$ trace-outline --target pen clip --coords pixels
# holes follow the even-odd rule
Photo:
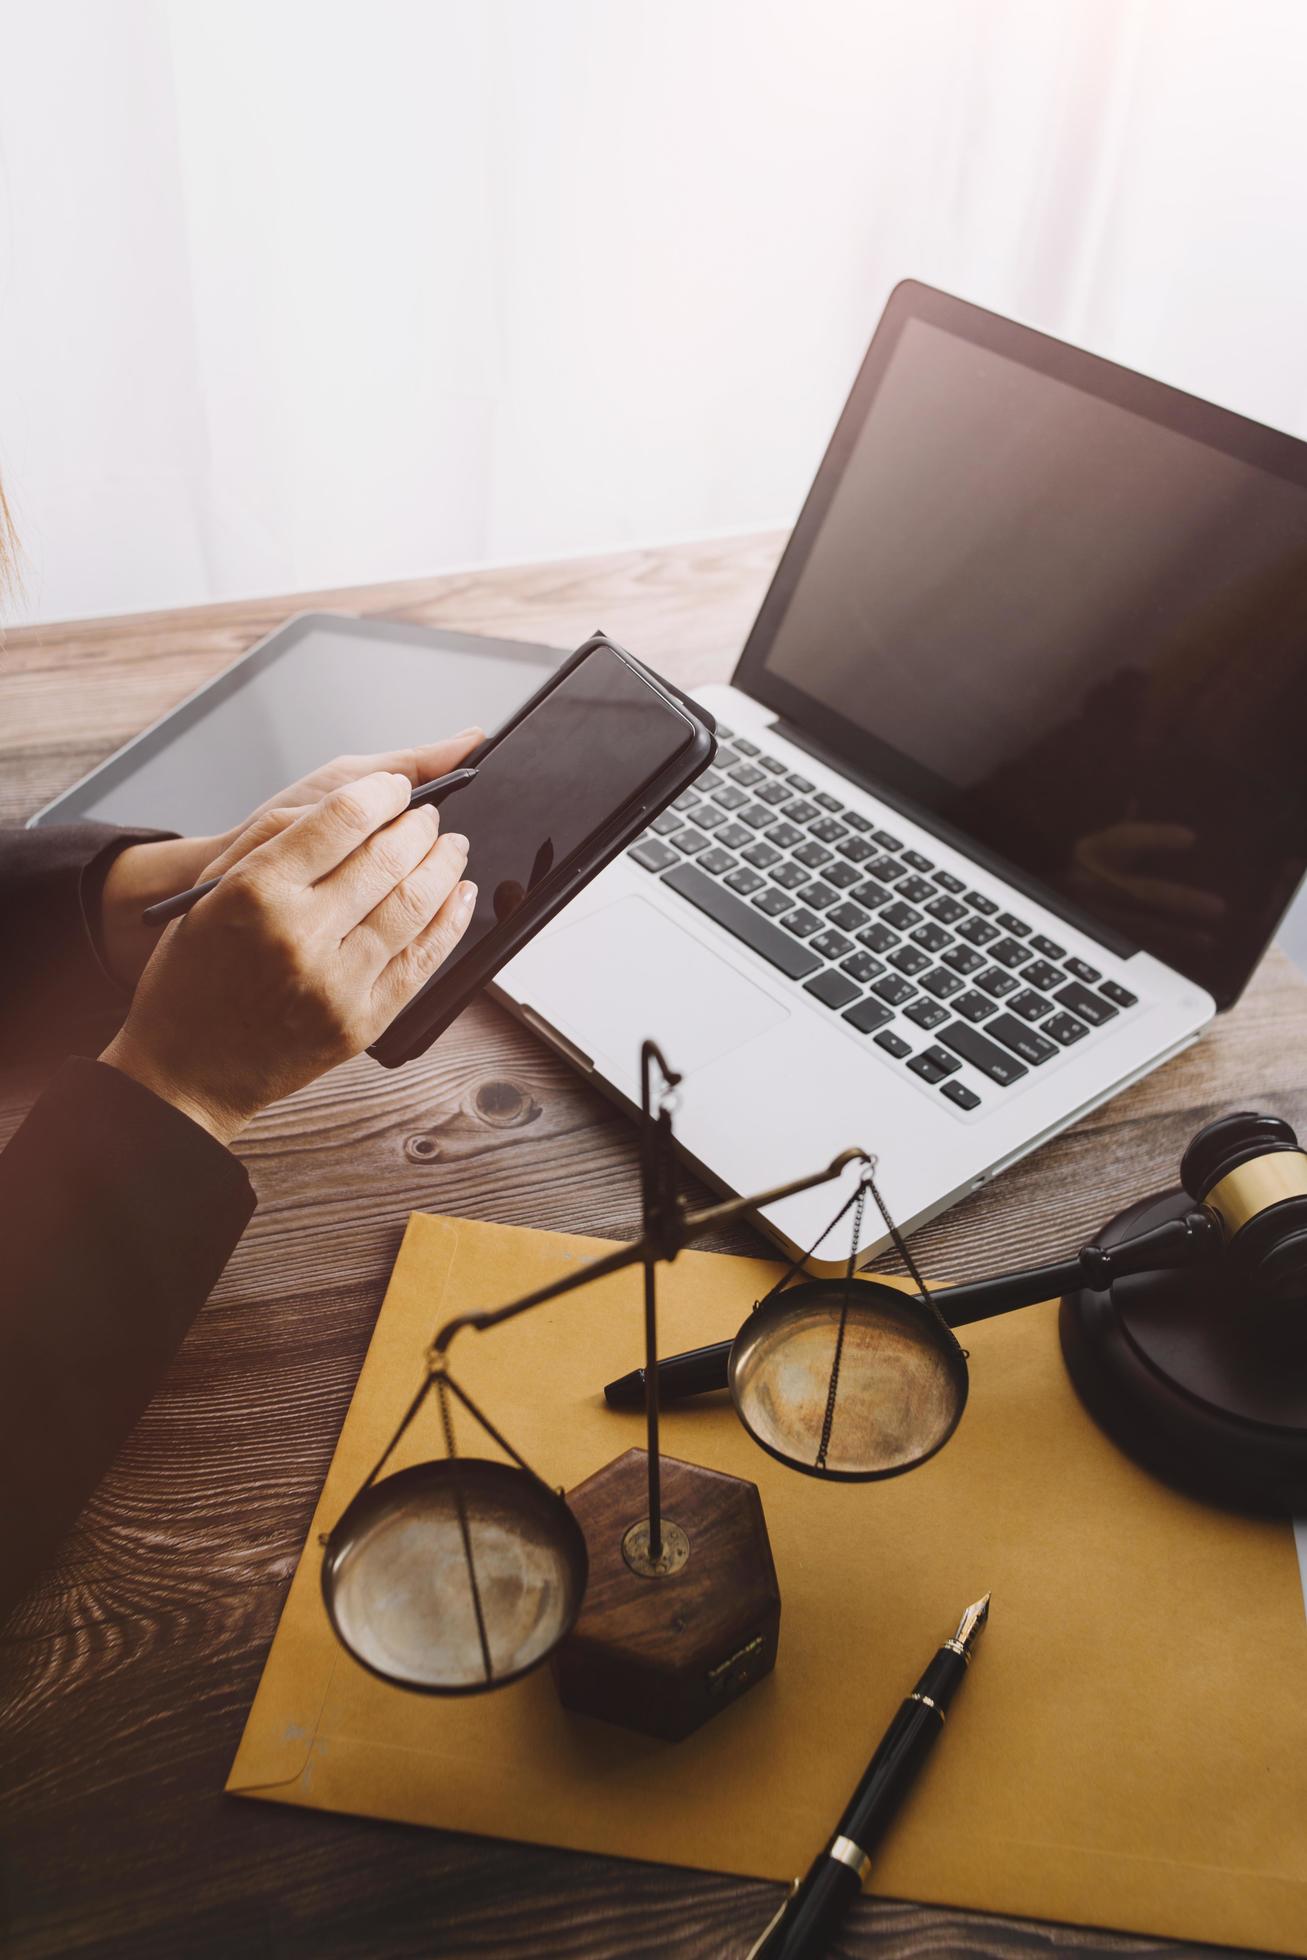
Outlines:
[[[800,1886],[801,1880],[796,1877],[792,1882],[786,1895],[780,1906],[747,1954],[744,1960],[758,1960],[767,1942],[782,1920]]]

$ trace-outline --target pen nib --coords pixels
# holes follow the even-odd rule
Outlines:
[[[984,1596],[965,1610],[953,1639],[949,1644],[955,1647],[967,1657],[988,1617],[991,1594],[987,1591]]]

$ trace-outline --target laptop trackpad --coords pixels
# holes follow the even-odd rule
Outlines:
[[[630,895],[536,941],[530,952],[519,995],[565,1029],[589,1055],[611,1061],[625,1077],[644,1038],[655,1038],[675,1069],[687,1075],[787,1019],[790,1011],[643,898]]]

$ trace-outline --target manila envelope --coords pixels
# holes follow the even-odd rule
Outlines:
[[[967,1329],[972,1391],[957,1434],[935,1459],[897,1480],[830,1485],[789,1471],[753,1446],[721,1394],[664,1413],[665,1451],[755,1481],[761,1493],[783,1599],[776,1671],[686,1741],[666,1745],[561,1709],[547,1667],[496,1693],[452,1700],[407,1693],[370,1676],[334,1640],[320,1596],[320,1543],[375,1464],[421,1379],[426,1343],[451,1314],[500,1304],[609,1249],[602,1241],[415,1214],[411,1220],[227,1787],[247,1797],[777,1880],[799,1874],[826,1840],[892,1713],[969,1601],[992,1589],[991,1619],[935,1749],[876,1859],[871,1888],[901,1898],[1291,1952],[1307,1950],[1307,1632],[1290,1524],[1247,1520],[1188,1500],[1136,1468],[1091,1424],[1064,1375],[1052,1303]],[[486,1333],[464,1333],[450,1354],[455,1374],[522,1455],[550,1483],[571,1487],[644,1437],[641,1417],[607,1410],[601,1385],[641,1360],[641,1274],[638,1266]],[[659,1340],[667,1353],[733,1334],[778,1270],[767,1262],[689,1251],[660,1271]],[[387,1468],[444,1454],[433,1395]],[[460,1449],[487,1454],[486,1438],[459,1414]]]

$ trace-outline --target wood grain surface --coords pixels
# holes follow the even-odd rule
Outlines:
[[[740,1956],[775,1905],[775,1887],[237,1802],[221,1792],[409,1211],[417,1208],[623,1239],[636,1232],[636,1160],[628,1123],[495,1006],[480,1002],[425,1057],[392,1074],[362,1059],[264,1114],[238,1145],[261,1198],[257,1215],[156,1399],[48,1574],[0,1630],[0,1802],[5,1950],[26,1960],[49,1955]],[[682,683],[727,677],[774,564],[780,540],[762,537],[11,633],[0,646],[0,820],[19,821],[296,610],[322,605],[570,646],[600,625]],[[1307,1123],[1307,988],[1281,954],[1270,955],[1243,1002],[1204,1040],[919,1234],[917,1252],[932,1277],[957,1278],[1063,1254],[1128,1200],[1174,1179],[1182,1147],[1199,1124],[1225,1110],[1258,1105]],[[1184,1952],[1165,1942],[868,1900],[846,1924],[840,1955]],[[0,1077],[0,1143],[11,1134],[42,1081],[34,1068]],[[720,1249],[758,1250],[743,1227],[718,1238]]]

